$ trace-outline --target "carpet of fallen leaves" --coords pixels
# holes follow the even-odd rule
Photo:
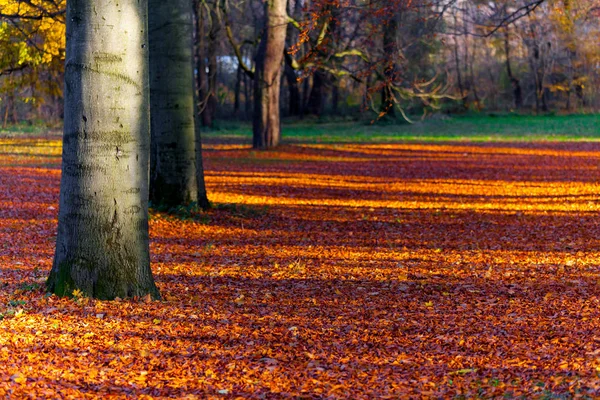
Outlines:
[[[600,201],[600,149],[593,143],[488,143],[289,145],[270,152],[255,152],[243,145],[211,144],[206,149],[207,184],[216,209],[189,219],[153,213],[151,225],[153,271],[164,299],[160,302],[128,301],[103,302],[82,298],[62,299],[44,294],[43,283],[51,265],[55,237],[60,169],[60,142],[55,139],[13,139],[0,141],[0,398],[227,398],[506,398],[600,397]]]

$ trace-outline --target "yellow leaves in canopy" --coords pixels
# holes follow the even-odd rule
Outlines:
[[[0,50],[4,55],[11,54],[11,60],[1,60],[2,64],[11,66],[28,64],[32,65],[49,64],[53,61],[64,58],[65,38],[64,10],[66,6],[66,0],[60,0],[55,3],[39,0],[24,2],[17,0],[0,0],[0,14],[16,17],[12,21],[0,24]]]

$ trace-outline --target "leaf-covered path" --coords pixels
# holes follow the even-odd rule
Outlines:
[[[564,393],[600,397],[600,226],[600,151],[595,143],[456,143],[352,145],[289,145],[276,151],[254,152],[242,145],[213,144],[206,147],[207,184],[216,209],[198,216],[182,210],[178,218],[155,213],[151,221],[153,268],[164,302],[131,301],[103,302],[80,298],[62,299],[45,295],[42,285],[51,265],[55,235],[59,179],[60,143],[56,140],[12,139],[0,141],[0,398],[158,397],[202,398],[366,398],[541,397]]]

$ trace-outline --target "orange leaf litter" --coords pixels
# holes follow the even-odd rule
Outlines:
[[[104,302],[82,298],[62,299],[44,294],[43,283],[51,265],[55,237],[60,170],[59,140],[1,139],[0,212],[0,398],[64,398],[368,398],[541,397],[569,393],[575,396],[600,397],[599,221],[600,152],[594,143],[319,145],[287,145],[276,151],[254,152],[244,145],[206,145],[207,183],[211,200],[221,206],[193,220],[154,214],[151,221],[153,272],[165,300],[151,303],[144,299]]]

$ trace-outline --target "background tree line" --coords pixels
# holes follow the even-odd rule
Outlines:
[[[598,85],[600,53],[596,44],[600,38],[600,3],[596,0],[555,0],[542,3],[515,18],[510,17],[518,10],[532,4],[531,0],[453,0],[449,1],[405,0],[354,0],[340,1],[318,0],[276,1],[289,17],[278,22],[283,25],[276,35],[285,35],[279,86],[281,115],[285,117],[355,116],[360,113],[385,111],[389,115],[404,113],[409,117],[432,111],[459,112],[470,110],[541,112],[589,112],[599,109],[600,99],[594,88]],[[0,115],[3,124],[37,120],[56,122],[62,118],[62,81],[64,53],[64,0],[38,1],[0,1],[0,96]],[[194,0],[196,76],[202,125],[211,127],[219,118],[251,120],[255,102],[254,74],[269,8],[263,0]]]
[[[403,113],[409,118],[434,111],[459,112],[470,110],[541,112],[590,112],[598,109],[600,100],[594,89],[598,84],[600,53],[596,44],[600,38],[599,5],[598,0],[553,0],[533,3],[529,0],[454,0],[438,1],[416,0],[344,0],[281,0],[267,3],[278,4],[284,12],[277,35],[285,36],[279,80],[279,106],[283,117],[353,116],[383,111],[388,115]],[[39,120],[57,123],[62,117],[62,81],[64,58],[64,0],[27,1],[5,0],[0,2],[0,115],[3,124]],[[269,12],[263,0],[194,0],[196,76],[202,125],[210,127],[220,118],[251,120],[257,96],[254,75]],[[525,11],[517,18],[511,17],[521,9]]]

